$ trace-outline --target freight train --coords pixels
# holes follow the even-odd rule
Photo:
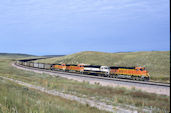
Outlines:
[[[145,67],[125,67],[107,66],[93,65],[77,64],[79,65],[73,64],[53,64],[39,63],[33,62],[30,60],[19,60],[21,61],[17,61],[16,64],[26,66],[35,68],[51,70],[58,71],[71,72],[84,74],[93,75],[101,76],[105,77],[118,78],[125,78],[129,79],[138,80],[148,81],[150,77],[148,71],[146,71]]]

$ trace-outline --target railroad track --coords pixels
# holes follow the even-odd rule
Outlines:
[[[136,81],[127,79],[123,79],[113,78],[103,77],[91,75],[87,75],[83,74],[73,73],[58,71],[49,70],[36,68],[26,66],[15,64],[17,66],[30,69],[34,70],[38,70],[41,71],[54,73],[59,74],[63,74],[67,75],[76,76],[87,78],[92,78],[105,80],[112,81],[126,82],[129,83],[141,84],[144,85],[142,84],[146,85],[155,86],[170,87],[170,84],[168,83],[155,82],[149,81]]]

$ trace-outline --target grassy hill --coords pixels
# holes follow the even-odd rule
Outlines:
[[[9,59],[18,60],[31,59],[42,58],[46,58],[48,57],[42,56],[38,56],[26,54],[14,53],[0,53],[0,59]]]
[[[47,58],[57,57],[61,57],[66,55],[45,55],[42,57],[49,57]]]
[[[26,54],[12,53],[0,53],[0,58],[18,58],[29,57],[33,57],[33,55]]]
[[[88,64],[102,65],[113,66],[144,66],[149,72],[151,76],[151,79],[154,80],[161,81],[170,82],[170,51],[163,51],[139,52],[134,52],[116,53],[106,53],[102,52],[84,51],[86,52],[82,52],[74,54],[61,57],[57,57],[46,59],[39,60],[36,62],[51,63],[70,63],[77,64],[81,63]]]

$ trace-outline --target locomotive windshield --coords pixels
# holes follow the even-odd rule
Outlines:
[[[144,71],[145,69],[146,68],[141,68],[140,71]]]

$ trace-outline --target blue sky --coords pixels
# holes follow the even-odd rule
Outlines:
[[[58,54],[70,54],[82,51],[99,51],[104,52],[137,51],[150,51],[154,50],[161,51],[165,51],[170,50],[170,21],[169,0],[0,0],[0,52],[15,53],[25,53],[37,55]]]

